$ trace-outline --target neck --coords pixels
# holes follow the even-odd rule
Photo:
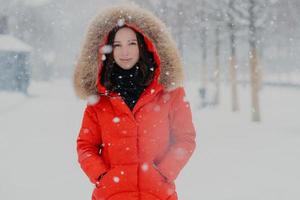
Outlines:
[[[112,81],[115,86],[119,85],[123,87],[134,87],[137,83],[139,80],[139,68],[135,64],[132,68],[128,69],[124,69],[119,66],[116,64],[113,69],[112,76]]]

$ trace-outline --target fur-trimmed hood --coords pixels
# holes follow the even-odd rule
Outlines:
[[[136,27],[143,32],[143,34],[151,40],[155,48],[160,59],[160,72],[158,76],[158,83],[162,85],[167,90],[175,88],[183,85],[183,70],[180,55],[175,43],[163,22],[153,15],[152,13],[133,4],[121,5],[110,7],[100,11],[95,17],[89,25],[83,45],[75,68],[73,82],[76,95],[81,99],[85,99],[89,96],[99,94],[99,88],[97,87],[100,69],[99,58],[99,49],[104,41],[110,30],[114,28],[121,18],[125,23]]]

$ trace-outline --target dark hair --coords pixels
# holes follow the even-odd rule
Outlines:
[[[152,52],[148,51],[147,46],[144,39],[144,36],[140,33],[132,29],[135,32],[137,39],[139,50],[139,59],[135,65],[139,66],[138,72],[139,80],[142,80],[137,83],[140,86],[147,86],[152,80],[153,79],[155,70],[157,66],[155,62],[154,57]],[[113,56],[113,52],[106,54],[106,58],[103,62],[103,68],[101,72],[101,78],[100,80],[102,85],[103,85],[109,90],[113,90],[114,87],[111,78],[114,67],[117,65],[114,60]],[[114,39],[117,32],[119,30],[122,28],[126,27],[131,28],[125,25],[121,27],[117,26],[110,31],[108,35],[107,45],[113,46]],[[150,68],[154,68],[151,71]]]

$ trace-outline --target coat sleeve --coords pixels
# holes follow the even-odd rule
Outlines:
[[[171,110],[169,114],[170,126],[170,131],[171,143],[168,150],[162,159],[157,165],[157,169],[170,181],[174,181],[177,177],[182,169],[188,161],[193,153],[195,149],[196,145],[195,139],[196,135],[195,129],[192,120],[192,114],[190,109],[190,105],[185,99],[185,92],[183,87],[175,89],[175,96],[171,106]]]
[[[101,130],[100,130],[96,114],[94,110],[91,105],[87,105],[84,112],[80,131],[77,138],[77,151],[78,161],[81,167],[84,172],[88,177],[93,184],[96,184],[100,175],[108,171],[108,166],[105,164],[101,155],[99,152],[101,147],[102,142],[101,135]]]

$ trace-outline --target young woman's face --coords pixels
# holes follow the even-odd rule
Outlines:
[[[135,33],[132,29],[125,27],[118,30],[115,36],[113,44],[113,55],[114,59],[119,66],[124,69],[129,69],[133,67],[137,62],[139,59],[139,50],[137,38]]]

